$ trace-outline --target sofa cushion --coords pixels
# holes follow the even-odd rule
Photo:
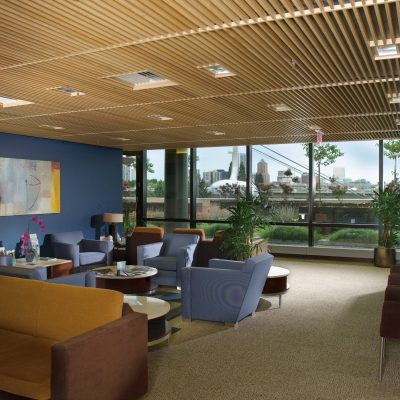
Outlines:
[[[145,259],[144,264],[147,266],[153,267],[158,269],[161,270],[176,271],[177,266],[176,265],[176,258],[174,257],[157,256],[152,258]]]
[[[123,294],[120,292],[102,289],[80,287],[65,285],[56,285],[43,282],[43,286],[41,297],[41,306],[37,321],[37,334],[38,336],[62,341],[71,338],[120,318],[122,314]],[[79,312],[74,312],[74,310],[79,310]]]
[[[0,329],[0,390],[35,399],[50,399],[51,352],[51,348],[55,341],[31,336]]]
[[[0,276],[0,305],[1,309],[0,316],[0,328],[35,336],[36,332],[37,320],[37,314],[40,304],[40,295],[42,288],[43,282],[39,281],[17,278],[6,276]]]
[[[160,256],[176,257],[180,248],[184,247],[189,245],[198,243],[199,239],[199,235],[187,234],[178,234],[168,233],[164,236],[163,243],[164,241],[162,248],[160,252]]]
[[[100,263],[104,263],[106,257],[105,253],[97,252],[81,252],[83,253],[79,253],[79,259],[80,265],[87,265]]]

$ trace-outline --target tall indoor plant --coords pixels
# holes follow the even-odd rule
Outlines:
[[[254,241],[253,239],[257,231],[265,228],[269,221],[265,216],[260,215],[260,210],[264,204],[259,196],[255,197],[251,195],[243,196],[237,193],[237,197],[236,204],[228,208],[230,215],[227,219],[229,226],[223,233],[221,247],[225,257],[229,259],[241,261],[251,257],[252,255],[257,254],[262,250],[262,241]]]
[[[400,224],[400,186],[395,180],[386,186],[384,190],[375,191],[372,200],[372,205],[375,213],[382,225],[379,235],[378,248],[375,248],[374,257],[375,265],[379,267],[391,267],[395,262],[395,247],[399,240]]]

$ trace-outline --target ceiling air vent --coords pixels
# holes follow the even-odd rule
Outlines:
[[[73,97],[76,96],[81,96],[86,94],[84,93],[74,89],[63,87],[52,87],[54,88],[49,88],[48,90],[57,92],[65,94]]]
[[[162,76],[150,71],[141,71],[143,72],[130,73],[121,75],[113,76],[109,76],[108,78],[115,80],[130,86],[135,90],[140,90],[170,86],[176,85],[178,84]]]

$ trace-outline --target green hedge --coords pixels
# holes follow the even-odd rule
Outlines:
[[[212,238],[214,235],[215,231],[220,230],[224,230],[228,228],[230,226],[227,224],[221,224],[218,223],[214,224],[197,224],[197,228],[202,229],[204,229],[206,237],[208,238]]]
[[[304,227],[279,226],[271,226],[263,232],[261,236],[265,239],[272,241],[276,240],[277,241],[308,242],[308,228]]]
[[[371,229],[363,229],[345,228],[337,231],[333,233],[329,236],[329,240],[333,242],[345,242],[360,243],[377,244],[378,240],[378,231]]]

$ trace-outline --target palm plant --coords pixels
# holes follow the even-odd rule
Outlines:
[[[251,257],[254,253],[258,254],[261,250],[262,241],[254,242],[253,239],[257,231],[265,228],[268,223],[268,219],[264,216],[259,215],[264,204],[262,200],[259,196],[255,197],[251,196],[242,196],[238,195],[236,204],[228,208],[230,215],[226,220],[229,224],[229,228],[224,231],[221,246],[225,256],[229,259],[241,261]]]
[[[376,215],[382,224],[383,226],[379,236],[379,245],[389,249],[394,247],[398,241],[398,235],[400,231],[400,187],[394,180],[383,190],[375,191],[372,200],[372,205]]]

